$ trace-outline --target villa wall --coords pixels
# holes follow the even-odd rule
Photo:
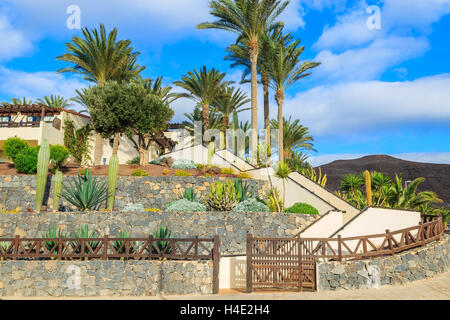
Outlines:
[[[144,296],[198,294],[212,294],[213,265],[211,261],[136,261],[132,260],[118,261],[8,261],[0,262],[0,296],[19,297],[27,297],[98,296]]]
[[[197,235],[201,238],[211,238],[219,234],[221,243],[220,247],[222,255],[246,254],[246,233],[251,232],[254,236],[269,237],[291,237],[297,234],[307,226],[316,220],[318,216],[278,213],[239,213],[235,212],[165,213],[141,212],[134,213],[114,212],[81,212],[79,213],[42,213],[36,214],[30,213],[4,214],[0,215],[0,237],[6,238],[18,235],[22,237],[40,237],[48,231],[49,226],[55,225],[71,234],[83,225],[88,224],[90,230],[96,230],[102,235],[118,236],[121,231],[125,231],[132,237],[147,237],[161,226],[168,226],[172,231],[172,236],[176,238],[192,238]]]
[[[180,194],[184,193],[184,190],[191,187],[203,197],[207,197],[210,191],[210,185],[219,180],[224,181],[228,179],[224,178],[199,177],[119,177],[117,186],[115,207],[119,210],[123,209],[129,204],[140,204],[145,208],[153,208],[164,209],[168,203],[177,199]],[[34,208],[35,196],[36,176],[20,175],[12,176],[0,176],[0,195],[7,192],[7,207],[11,210],[26,210],[27,207]],[[268,188],[268,182],[259,180],[246,180],[257,192],[260,197],[263,197]],[[44,200],[44,205],[53,204],[53,188],[52,177],[50,175],[47,186],[48,191]],[[107,176],[101,176],[100,181],[107,181]],[[63,206],[68,204],[63,202]],[[66,180],[71,177],[65,177]]]
[[[325,262],[319,263],[317,267],[318,273],[318,291],[337,290],[351,290],[369,288],[377,288],[384,285],[402,285],[406,283],[431,277],[449,270],[450,262],[450,236],[443,236],[441,241],[431,243],[424,247],[412,250],[399,254],[366,260],[342,262]]]

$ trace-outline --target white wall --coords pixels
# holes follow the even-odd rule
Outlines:
[[[239,257],[227,257],[221,258],[220,262],[219,275],[219,289],[246,289],[246,256],[241,256]]]
[[[318,220],[317,220],[311,225],[302,232],[301,235],[302,238],[328,238],[332,236],[337,230],[343,226],[343,213],[338,211],[331,211],[323,216]]]

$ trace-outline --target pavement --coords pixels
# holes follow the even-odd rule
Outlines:
[[[3,300],[100,300],[202,300],[450,300],[450,271],[432,278],[413,282],[404,285],[390,286],[386,286],[376,289],[364,289],[349,291],[303,292],[257,292],[250,294],[246,294],[238,291],[224,290],[218,295],[210,295],[196,296],[192,295],[176,296],[133,297],[87,297],[79,298],[65,297],[61,298],[37,297],[30,298],[24,297],[2,297]]]

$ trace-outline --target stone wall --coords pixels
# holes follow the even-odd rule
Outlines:
[[[431,243],[424,247],[407,251],[403,253],[392,256],[381,257],[367,260],[343,262],[319,263],[318,268],[318,291],[346,289],[350,290],[368,288],[375,288],[385,285],[402,285],[412,281],[424,279],[449,270],[450,262],[450,237],[445,235],[441,241]]]
[[[0,296],[32,297],[91,296],[143,296],[197,294],[212,294],[213,265],[211,261],[186,262],[168,261],[138,261],[129,260],[125,261],[8,261],[0,262]]]
[[[316,220],[318,216],[281,213],[238,213],[234,212],[174,213],[136,212],[131,213],[117,212],[68,212],[66,213],[32,213],[0,214],[0,237],[13,237],[17,235],[24,237],[40,237],[48,231],[49,226],[56,225],[70,234],[84,224],[88,224],[90,230],[96,230],[102,235],[118,236],[120,231],[124,231],[133,237],[147,237],[162,225],[171,228],[173,237],[193,237],[197,235],[202,238],[211,238],[216,235],[220,236],[222,255],[246,253],[246,233],[251,232],[254,236],[281,237],[292,237]]]
[[[209,194],[211,184],[220,180],[224,181],[228,178],[196,177],[119,177],[117,186],[115,207],[119,210],[123,210],[127,204],[140,204],[145,208],[153,208],[164,209],[168,203],[178,198],[178,195],[183,194],[185,189],[191,187],[204,198]],[[13,175],[11,176],[0,176],[0,195],[7,192],[7,207],[11,210],[25,211],[26,207],[34,209],[35,196],[36,176],[24,175]],[[268,182],[260,180],[246,180],[262,198],[268,188]],[[47,186],[47,190],[44,201],[44,205],[53,205],[53,177],[49,175]],[[99,181],[107,181],[107,176],[101,176]],[[71,179],[71,177],[64,177],[64,179]],[[67,202],[63,202],[63,205],[67,206]]]

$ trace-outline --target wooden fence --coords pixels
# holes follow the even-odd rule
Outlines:
[[[308,255],[312,258],[320,258],[340,261],[344,259],[364,259],[372,257],[387,255],[391,255],[414,248],[423,246],[429,243],[440,239],[444,232],[444,228],[442,222],[442,217],[432,217],[426,217],[424,221],[417,226],[394,231],[386,230],[386,233],[364,236],[343,238],[341,237],[324,239],[320,238],[303,238],[299,237],[306,247],[312,248]]]
[[[218,236],[209,239],[193,238],[175,238],[165,239],[149,237],[145,238],[114,238],[107,236],[100,238],[66,238],[61,236],[57,238],[22,238],[18,236],[14,238],[0,238],[0,260],[43,260],[47,259],[58,260],[126,260],[154,260],[158,259],[181,260],[213,260],[213,292],[218,294],[219,286],[220,240]]]

